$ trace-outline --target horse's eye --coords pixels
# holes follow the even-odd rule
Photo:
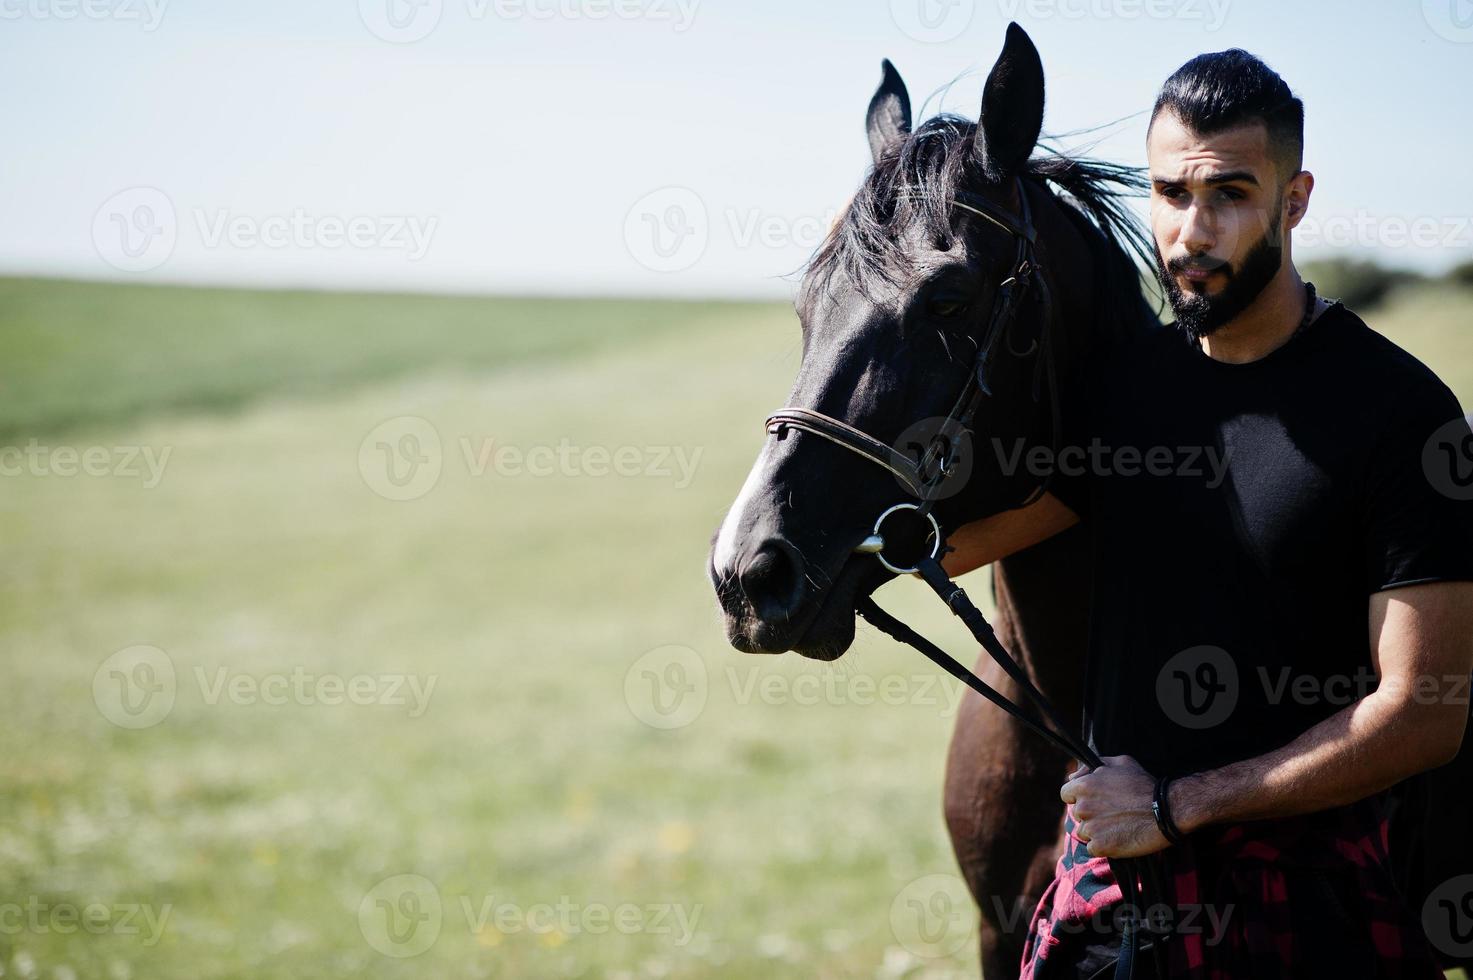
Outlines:
[[[945,319],[955,318],[964,314],[968,307],[966,300],[960,297],[952,296],[937,296],[930,298],[927,302],[927,311],[930,316]]]

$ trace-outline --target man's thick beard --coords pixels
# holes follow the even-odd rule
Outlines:
[[[1177,324],[1194,344],[1212,334],[1246,310],[1276,276],[1281,266],[1283,250],[1279,235],[1281,220],[1276,212],[1273,224],[1236,269],[1225,263],[1217,269],[1227,278],[1224,287],[1217,296],[1185,292],[1177,285],[1176,274],[1195,263],[1189,258],[1174,259],[1169,265],[1163,261],[1159,248],[1155,252],[1158,278],[1175,315]]]

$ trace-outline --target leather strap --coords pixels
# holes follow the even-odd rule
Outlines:
[[[803,408],[789,407],[777,411],[767,418],[765,425],[767,433],[784,438],[788,429],[794,429],[810,433],[826,439],[877,464],[893,473],[913,495],[920,498],[925,496],[925,481],[917,465],[899,451],[849,424],[818,412]]]

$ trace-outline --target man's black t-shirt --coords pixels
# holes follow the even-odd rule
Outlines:
[[[1172,326],[1157,330],[1095,366],[1060,456],[1051,490],[1093,527],[1096,572],[1086,702],[1087,732],[1101,755],[1131,754],[1156,775],[1179,775],[1254,756],[1279,748],[1374,688],[1367,597],[1381,590],[1433,580],[1473,580],[1473,444],[1456,399],[1431,371],[1337,303],[1292,340],[1256,362],[1236,365],[1213,360]]]

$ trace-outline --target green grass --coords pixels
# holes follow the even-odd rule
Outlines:
[[[0,729],[0,907],[145,905],[169,916],[156,943],[114,927],[95,935],[53,919],[0,931],[3,976],[124,978],[902,976],[974,975],[975,955],[963,921],[941,949],[919,948],[905,924],[912,881],[954,871],[939,805],[954,686],[930,688],[933,667],[869,633],[836,665],[734,655],[725,645],[702,569],[708,539],[760,444],[762,414],[781,403],[796,365],[798,337],[790,312],[776,305],[555,302],[263,294],[16,281],[0,283],[0,357],[9,441],[170,450],[163,479],[22,474],[0,478],[0,646],[9,696]],[[673,447],[700,461],[688,486],[668,475],[476,475],[461,451],[486,439],[513,446]],[[408,675],[435,686],[422,715],[394,705],[210,697],[220,669],[229,677]],[[366,436],[400,415],[427,419],[441,441],[442,474],[423,497],[396,502],[374,493],[359,460]],[[431,881],[443,903],[438,938],[416,957],[384,956],[360,929],[359,909],[379,881],[406,873]],[[1369,318],[1437,367],[1467,400],[1473,389],[1465,306],[1427,291]],[[113,653],[142,643],[166,652],[178,686],[172,711],[149,728],[119,728],[100,666]],[[644,724],[647,653],[670,647],[709,687],[704,710],[670,731]],[[585,927],[599,928],[598,908],[631,907],[634,931],[514,930],[518,914],[562,902]],[[897,582],[895,607],[961,652],[970,646],[920,590]],[[806,695],[859,678],[899,683],[898,703],[871,703]],[[697,916],[692,935],[661,931],[650,905]],[[483,907],[513,916],[472,928]]]
[[[702,569],[707,540],[760,443],[762,414],[783,399],[799,349],[791,314],[779,307],[610,306],[610,322],[626,324],[619,342],[587,338],[568,352],[471,370],[454,350],[426,352],[389,383],[348,375],[312,332],[323,300],[226,295],[225,306],[296,309],[270,326],[296,382],[274,389],[235,381],[241,409],[224,414],[186,362],[226,375],[234,339],[201,329],[189,345],[167,345],[133,289],[35,284],[27,307],[75,326],[94,309],[131,308],[155,387],[119,378],[76,337],[55,339],[49,374],[79,387],[15,402],[25,419],[71,417],[84,435],[47,436],[47,444],[170,447],[166,476],[151,490],[135,478],[7,477],[0,500],[0,637],[10,697],[0,732],[0,902],[171,905],[162,938],[35,929],[0,933],[0,960],[13,975],[164,978],[366,976],[844,976],[881,970],[966,971],[972,946],[933,961],[906,952],[893,933],[890,904],[910,880],[953,868],[939,812],[949,702],[910,678],[933,674],[925,663],[870,637],[836,670],[790,658],[741,658],[726,648]],[[461,437],[516,445],[671,446],[703,454],[689,487],[663,476],[549,478],[472,475],[457,448]],[[412,674],[438,683],[422,717],[388,705],[210,703],[194,674],[225,667],[231,676]],[[566,898],[578,906],[674,905],[700,917],[689,943],[665,933],[471,932],[460,899],[525,908]],[[380,422],[403,414],[429,419],[444,442],[444,473],[428,495],[399,503],[375,495],[358,470],[360,443]],[[444,904],[442,931],[431,950],[408,960],[381,955],[362,936],[357,908],[377,881],[403,872],[434,881]],[[143,643],[171,657],[179,689],[172,712],[155,726],[133,731],[111,724],[94,702],[93,676],[111,653]],[[666,732],[642,723],[625,700],[625,677],[648,650],[686,646],[710,676],[709,704],[688,726]],[[898,675],[921,704],[794,703],[792,698],[743,698],[753,678],[825,677]],[[529,324],[594,323],[586,304],[546,302]],[[108,424],[106,389],[136,408],[130,421]],[[402,324],[410,337],[455,335],[419,320]],[[209,294],[183,297],[211,324]],[[363,364],[394,360],[365,349]],[[184,410],[198,396],[212,411]],[[339,371],[338,390],[318,382]]]
[[[459,297],[177,288],[0,278],[0,389],[6,401],[0,420],[0,443],[74,429],[100,419],[114,425],[161,413],[233,411],[261,399],[284,394],[328,394],[356,384],[382,383],[427,372],[470,376],[549,358],[567,359],[640,341],[675,330],[697,329],[708,320],[748,315],[741,304]]]

